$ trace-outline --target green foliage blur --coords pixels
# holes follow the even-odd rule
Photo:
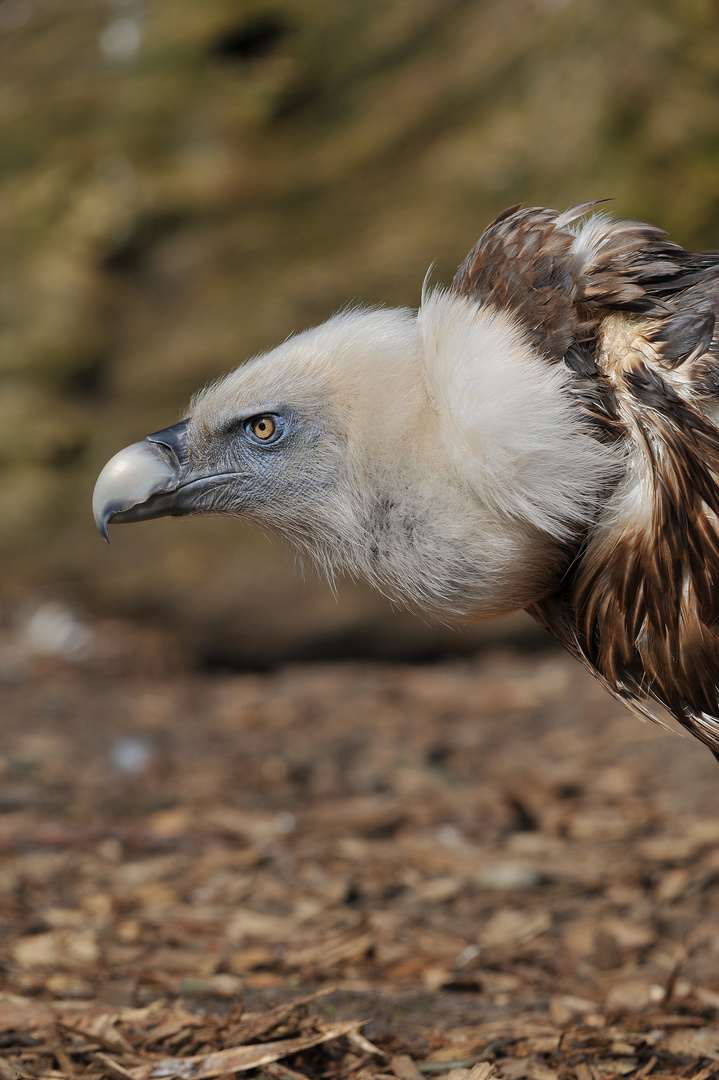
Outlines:
[[[349,301],[416,305],[427,266],[434,261],[433,280],[446,282],[488,221],[512,202],[564,206],[594,198],[613,197],[615,213],[652,219],[686,247],[719,248],[719,6],[707,0],[239,0],[0,0],[0,535],[4,588],[61,588],[99,611],[165,616],[242,648],[264,637],[331,631],[341,618],[324,586],[303,583],[278,549],[233,522],[165,521],[114,531],[109,553],[94,532],[89,505],[94,478],[106,459],[122,446],[180,418],[194,389]],[[351,592],[351,617],[372,621],[379,602]]]

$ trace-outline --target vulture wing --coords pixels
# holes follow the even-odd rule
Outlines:
[[[637,713],[659,720],[662,706],[719,756],[719,253],[690,253],[667,241],[660,230],[642,223],[595,216],[577,225],[570,224],[590,207],[586,205],[560,215],[550,210],[511,208],[490,226],[458,271],[452,287],[461,294],[512,312],[547,363],[563,363],[574,373],[578,405],[590,419],[597,438],[613,443],[624,469],[582,542],[559,590],[528,609],[619,698]]]

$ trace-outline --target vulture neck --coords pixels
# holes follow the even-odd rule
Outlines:
[[[519,328],[502,311],[484,309],[449,292],[436,291],[426,297],[415,319],[396,313],[402,328],[391,354],[365,347],[364,355],[355,357],[356,391],[347,416],[347,440],[343,489],[348,495],[337,517],[343,526],[328,531],[328,542],[311,552],[323,566],[364,577],[393,600],[451,617],[488,619],[522,608],[553,591],[570,563],[612,469],[606,450],[592,437],[568,388],[568,374],[533,352]]]

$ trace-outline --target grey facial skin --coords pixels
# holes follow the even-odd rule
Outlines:
[[[167,516],[182,516],[206,512],[251,514],[259,512],[270,497],[274,504],[281,503],[283,487],[295,498],[308,486],[307,477],[298,466],[299,452],[311,450],[320,435],[316,425],[308,424],[301,430],[297,414],[286,406],[273,406],[259,415],[268,417],[275,429],[271,438],[263,439],[253,433],[252,422],[258,415],[236,417],[222,432],[213,433],[211,455],[202,453],[202,440],[196,440],[195,460],[189,458],[187,438],[191,418],[149,435],[145,439],[126,448],[109,461],[98,478],[93,497],[93,512],[98,529],[108,542],[108,524],[129,523]]]

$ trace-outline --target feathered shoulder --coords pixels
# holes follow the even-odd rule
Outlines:
[[[547,363],[565,364],[573,373],[578,405],[591,419],[596,437],[612,445],[623,464],[620,480],[608,492],[558,591],[529,609],[615,694],[637,712],[656,718],[659,703],[719,755],[719,291],[719,253],[688,253],[652,225],[595,215],[574,225],[594,204],[586,204],[561,214],[549,209],[512,207],[493,222],[463,262],[452,285],[456,293],[510,312]]]

